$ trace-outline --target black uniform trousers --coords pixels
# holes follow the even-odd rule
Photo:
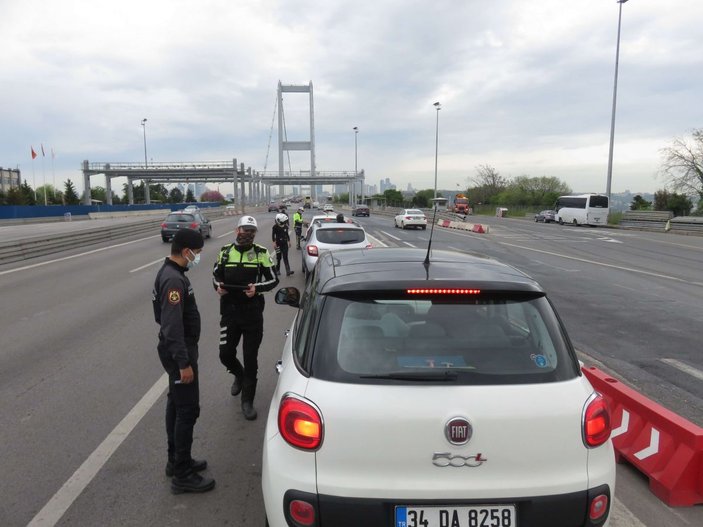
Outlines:
[[[200,414],[199,395],[199,377],[197,363],[191,364],[194,374],[194,382],[187,384],[180,384],[180,370],[176,362],[169,356],[161,350],[159,345],[159,357],[169,377],[165,420],[168,446],[168,460],[174,464],[174,477],[179,478],[187,477],[190,471],[192,460],[191,451],[193,440],[193,429]],[[188,346],[197,346],[197,344],[188,344]]]
[[[290,266],[288,258],[288,250],[289,248],[287,242],[284,242],[276,248],[276,256],[277,260],[276,269],[277,274],[280,274],[280,268],[281,260],[283,260],[286,269],[286,273],[290,274]]]
[[[253,402],[256,390],[258,366],[258,350],[263,337],[263,314],[265,302],[263,296],[256,295],[250,303],[226,306],[225,314],[221,315],[219,356],[222,364],[242,382],[242,402]],[[241,339],[242,341],[243,366],[237,357],[237,349]]]

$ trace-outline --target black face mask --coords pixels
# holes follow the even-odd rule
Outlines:
[[[253,244],[255,238],[256,232],[248,232],[244,231],[237,234],[236,239],[236,245],[245,247],[249,246]]]

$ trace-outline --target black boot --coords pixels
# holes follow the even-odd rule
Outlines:
[[[235,378],[231,388],[231,395],[233,396],[237,396],[242,390],[242,385],[241,381],[239,377],[235,376]]]
[[[207,467],[207,460],[196,460],[192,459],[190,469],[195,472],[199,472],[205,470]],[[174,464],[172,461],[168,461],[165,468],[165,473],[167,477],[174,477]]]
[[[252,382],[245,379],[243,383],[242,398],[241,404],[243,416],[249,421],[257,419],[257,412],[253,406],[253,402],[256,390],[256,381]]]
[[[171,490],[173,494],[188,493],[200,493],[212,490],[215,486],[215,480],[211,478],[201,476],[200,474],[191,471],[187,476],[179,478],[175,476],[172,480],[171,485]]]

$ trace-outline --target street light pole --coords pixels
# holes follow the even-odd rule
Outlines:
[[[145,165],[145,169],[147,166],[147,154],[146,133],[146,126],[147,118],[143,118],[145,119],[142,119],[141,124],[143,128],[144,140],[144,151]]]
[[[434,105],[436,109],[436,143],[435,158],[434,181],[434,199],[436,200],[437,194],[437,177],[438,155],[438,121],[439,111],[441,108],[440,102],[436,102],[432,105]],[[436,208],[436,202],[434,200],[434,205]]]
[[[629,0],[617,0],[619,7],[618,25],[616,51],[615,69],[613,95],[611,120],[610,137],[608,163],[606,192],[608,199],[608,206],[610,211],[611,188],[614,141],[615,116],[616,112],[617,88],[618,74],[620,41],[622,8],[622,4]]]
[[[358,151],[358,145],[357,141],[358,133],[358,127],[353,127],[355,135],[354,134],[355,142],[355,178],[353,186],[354,190],[354,194],[352,206],[356,203],[356,178],[358,175],[357,157]],[[363,196],[363,182],[361,191]]]

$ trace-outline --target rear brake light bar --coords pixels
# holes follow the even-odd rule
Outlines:
[[[481,289],[438,288],[422,288],[420,289],[407,289],[406,292],[407,294],[440,295],[444,294],[453,295],[472,295],[481,293]]]

